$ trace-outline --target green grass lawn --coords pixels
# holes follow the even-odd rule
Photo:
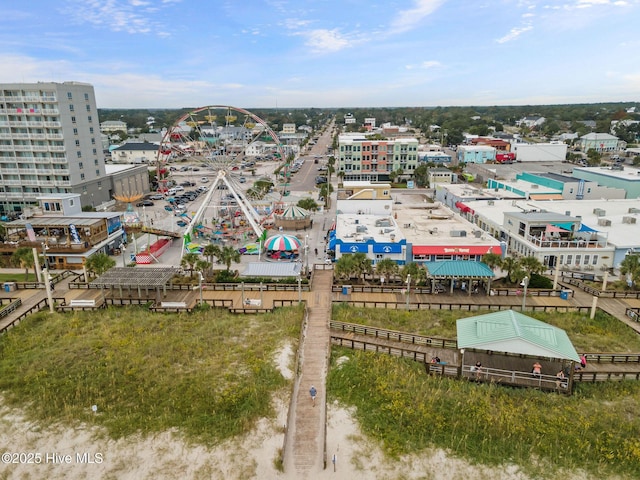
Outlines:
[[[36,276],[31,269],[31,273],[25,276],[24,271],[20,272],[10,273],[0,273],[0,283],[7,282],[34,282],[38,280]]]
[[[153,314],[141,308],[130,307],[69,314],[35,314],[0,338],[0,388],[8,404],[24,408],[35,420],[48,424],[59,422],[72,425],[82,422],[103,426],[114,439],[136,433],[149,434],[176,428],[186,439],[212,445],[230,437],[249,431],[259,418],[272,416],[271,395],[291,385],[278,370],[273,356],[285,341],[297,344],[303,309],[288,308],[264,315],[233,315],[221,310],[207,310],[196,313],[171,315]],[[99,412],[94,415],[90,408],[96,404]]]

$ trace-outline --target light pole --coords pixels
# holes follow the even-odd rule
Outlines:
[[[308,245],[309,236],[305,234],[305,245],[304,243],[305,259],[306,265],[305,270],[305,274],[309,274],[309,243]]]
[[[522,311],[524,312],[526,308],[526,301],[527,289],[529,281],[529,277],[525,276],[522,281],[520,285],[524,287],[523,292],[522,307]]]
[[[244,309],[245,299],[244,286],[244,282],[241,282],[241,294],[242,306]]]
[[[54,313],[54,307],[51,287],[51,283],[48,269],[46,267],[43,271],[44,280],[46,293],[49,306],[50,313]]]
[[[49,268],[47,256],[46,257],[46,252],[48,249],[48,247],[45,242],[42,242],[42,248],[44,265],[44,269],[48,269]]]
[[[407,292],[406,290],[407,295],[406,299],[406,303],[407,309],[409,306],[410,289],[411,279],[411,275],[409,274],[407,274],[406,285],[407,283]]]
[[[301,301],[301,279],[302,281],[300,274],[297,278],[298,284],[298,302],[300,305]]]

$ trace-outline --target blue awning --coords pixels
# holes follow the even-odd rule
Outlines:
[[[365,243],[342,243],[340,246],[340,251],[342,254],[355,253],[368,253],[368,249],[369,245]]]
[[[579,230],[577,231],[582,232],[598,232],[598,231],[584,224],[581,224]]]
[[[373,253],[402,253],[402,245],[397,243],[386,243],[382,244],[373,244]]]
[[[337,242],[336,238],[334,237],[335,238],[331,238],[328,243],[328,249],[332,251],[335,251],[335,246]]]

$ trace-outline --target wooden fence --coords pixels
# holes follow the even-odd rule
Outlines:
[[[332,285],[332,292],[337,293],[343,292],[346,287],[348,293],[377,293],[406,294],[405,287],[401,285],[392,286],[388,285],[384,286],[368,285]],[[529,289],[526,296],[537,297],[555,297],[559,296],[563,290],[545,289]],[[492,288],[490,291],[490,296],[522,296],[522,289],[510,288]],[[429,287],[411,287],[410,294],[431,294],[433,290]],[[569,290],[571,296],[575,296],[573,290]],[[447,292],[440,292],[446,296]]]
[[[490,310],[488,311],[502,310],[521,309],[521,306],[513,305],[505,305],[485,303],[420,303],[412,302],[408,304],[405,302],[396,302],[356,300],[333,300],[337,304],[345,304],[359,308],[368,308],[404,310],[452,310],[473,311]],[[559,312],[579,312],[586,313],[590,312],[591,307],[583,306],[559,305],[561,306],[549,305],[526,305],[526,311]]]
[[[601,290],[586,284],[579,279],[562,277],[562,282],[575,286],[581,289],[586,293],[599,297],[606,298],[638,299],[640,298],[640,291],[627,291],[605,290]]]
[[[331,320],[330,323],[330,328],[334,330],[348,333],[352,333],[392,341],[427,347],[440,348],[457,349],[457,341],[450,339],[439,337],[435,337],[425,336],[368,326]]]
[[[18,298],[19,299],[12,300],[6,307],[1,309],[0,312],[0,319],[4,318],[14,311],[22,305],[22,300]],[[4,304],[0,303],[0,305],[4,306]]]

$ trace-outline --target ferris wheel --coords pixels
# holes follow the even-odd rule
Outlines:
[[[171,170],[199,168],[198,176],[212,180],[205,184],[207,189],[206,197],[193,216],[187,218],[188,222],[184,237],[186,245],[193,234],[202,235],[212,232],[226,240],[231,239],[235,241],[253,236],[264,239],[265,229],[278,211],[282,208],[282,197],[286,195],[287,161],[284,149],[278,137],[265,121],[249,111],[235,107],[218,105],[198,108],[183,115],[165,133],[157,154],[157,173],[160,192],[166,192],[170,181],[180,178]],[[267,166],[267,171],[256,170],[258,161]]]

